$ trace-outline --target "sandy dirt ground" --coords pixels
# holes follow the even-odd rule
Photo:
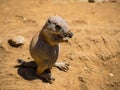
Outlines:
[[[86,2],[81,2],[78,0],[0,0],[0,90],[120,90],[120,1],[114,2],[88,3]],[[65,72],[61,71],[56,68],[52,68],[52,73],[55,77],[55,81],[51,84],[45,82],[36,76],[35,70],[31,69],[31,70],[23,68],[15,68],[14,66],[18,65],[17,59],[21,59],[27,62],[33,61],[29,53],[29,44],[32,38],[35,33],[41,30],[46,21],[49,17],[54,15],[58,15],[62,17],[66,20],[68,24],[70,29],[74,34],[73,38],[71,39],[69,43],[62,43],[60,47],[60,53],[58,61],[65,61],[70,64],[69,71]],[[8,39],[17,35],[21,35],[25,37],[25,44],[18,48],[12,47],[8,44]]]

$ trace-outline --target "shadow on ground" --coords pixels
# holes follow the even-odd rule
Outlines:
[[[42,82],[44,82],[44,83],[48,83],[48,81],[46,81],[44,78],[41,77],[36,74],[36,69],[37,69],[37,66],[34,61],[30,61],[30,62],[24,62],[24,60],[18,59],[18,62],[21,63],[21,62],[19,62],[19,61],[22,61],[22,64],[18,65],[15,66],[15,68],[18,68],[18,70],[17,70],[18,74],[25,79],[27,80],[35,80],[35,79],[40,79]]]

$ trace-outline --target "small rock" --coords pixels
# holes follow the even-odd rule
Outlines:
[[[111,73],[108,74],[112,77],[115,76]]]
[[[95,2],[95,0],[87,0],[91,3]]]
[[[84,66],[84,70],[87,70],[89,68],[85,67]]]
[[[25,40],[25,38],[24,37],[19,35],[20,36],[16,36],[8,40],[8,43],[13,47],[18,47],[24,44]]]
[[[111,2],[117,2],[117,0],[108,0]]]

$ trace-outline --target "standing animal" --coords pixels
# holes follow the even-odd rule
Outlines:
[[[53,16],[49,18],[42,29],[42,30],[37,33],[33,38],[30,45],[30,53],[32,57],[37,65],[37,74],[42,77],[46,79],[47,81],[51,83],[55,78],[52,75],[50,71],[50,70],[53,66],[57,67],[62,70],[65,71],[66,71],[70,68],[67,67],[70,65],[64,62],[56,62],[58,58],[59,52],[59,43],[64,42],[68,42],[68,38],[72,38],[73,34],[74,33],[70,32],[67,24],[66,21],[59,16]]]

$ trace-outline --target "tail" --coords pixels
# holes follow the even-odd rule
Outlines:
[[[16,61],[20,64],[18,65],[16,65],[15,68],[21,67],[24,68],[35,68],[36,70],[37,66],[37,64],[33,61],[27,62],[23,61],[25,60],[19,59]]]

